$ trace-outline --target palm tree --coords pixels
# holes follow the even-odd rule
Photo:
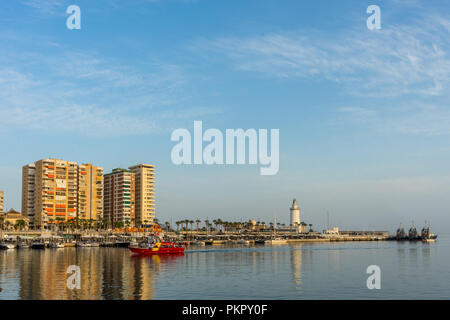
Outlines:
[[[0,229],[3,230],[4,222],[5,218],[4,217],[0,217]]]
[[[199,223],[202,221],[198,219],[195,221],[196,225],[196,230],[198,233],[199,227]]]
[[[205,222],[206,229],[207,235],[209,231],[209,220],[208,220],[203,221]]]
[[[176,221],[177,229],[177,233],[179,233],[179,227],[181,223],[180,221]]]
[[[310,227],[309,232],[310,234],[312,231],[312,224],[309,224],[309,229]]]
[[[18,230],[21,230],[26,227],[26,222],[23,220],[19,220],[16,222],[16,226],[20,229]]]
[[[170,230],[170,224],[167,220],[165,223],[166,228],[169,233]]]

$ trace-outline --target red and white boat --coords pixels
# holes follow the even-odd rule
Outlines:
[[[129,248],[132,253],[144,255],[167,254],[183,254],[185,249],[185,248],[175,243],[171,242],[166,242],[162,241],[157,237],[149,237],[148,242],[139,243],[137,246],[130,246]]]

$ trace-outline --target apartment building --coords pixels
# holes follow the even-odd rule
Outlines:
[[[59,222],[72,220],[78,217],[85,219],[100,219],[102,214],[102,179],[103,169],[90,165],[83,165],[79,166],[76,162],[60,160],[61,159],[43,159],[31,164],[27,165],[23,167],[22,175],[22,211],[23,215],[28,217],[31,226],[35,228],[43,228],[51,224]]]
[[[103,217],[103,168],[94,166],[91,164],[83,164],[78,167],[78,209],[77,213],[79,219],[90,220],[101,220]]]
[[[143,226],[148,225],[152,223],[155,217],[155,166],[147,164],[140,164],[135,166],[129,167],[130,170],[135,173],[135,188],[136,192],[135,197],[135,216],[136,226]]]
[[[28,218],[31,227],[33,227],[34,217],[34,203],[35,181],[35,171],[36,169],[34,164],[29,164],[22,167],[22,211],[21,209],[23,215]]]
[[[119,226],[135,226],[135,173],[131,170],[116,168],[111,173],[104,175],[104,198],[103,213],[104,219],[108,220],[113,227]]]
[[[4,213],[4,192],[2,191],[0,191],[0,214]]]
[[[65,221],[75,219],[77,215],[77,199],[78,197],[77,186],[78,166],[76,162],[67,161],[56,159],[46,159],[35,162],[36,169],[35,174],[35,190],[34,209],[35,213],[34,220],[34,226],[39,228],[58,221]]]

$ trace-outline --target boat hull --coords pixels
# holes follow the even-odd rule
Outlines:
[[[41,243],[37,244],[32,244],[31,247],[33,249],[45,249],[45,244]]]
[[[184,248],[182,247],[160,247],[159,250],[155,250],[149,249],[144,248],[130,247],[131,252],[137,254],[143,255],[168,254],[179,254],[184,253]]]

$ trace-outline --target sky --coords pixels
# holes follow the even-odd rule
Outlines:
[[[114,168],[148,163],[157,165],[157,216],[160,221],[176,221],[184,218],[237,221],[257,220],[289,223],[289,209],[293,198],[297,198],[303,220],[319,231],[327,227],[327,211],[332,224],[344,229],[385,230],[394,231],[401,223],[407,228],[413,221],[420,228],[426,219],[437,232],[446,232],[450,224],[450,81],[450,5],[448,1],[354,0],[340,1],[216,0],[9,0],[0,3],[0,190],[5,190],[6,208],[21,209],[21,169],[23,165],[48,157],[99,165],[109,172]],[[280,129],[280,168],[275,176],[260,176],[260,165],[174,165],[171,160],[171,151],[176,143],[170,140],[171,133],[179,127],[192,131],[194,120],[202,120],[204,129]],[[74,4],[81,8],[81,30],[68,30],[66,7]],[[368,5],[379,5],[381,12],[381,29],[369,30],[366,25]]]

